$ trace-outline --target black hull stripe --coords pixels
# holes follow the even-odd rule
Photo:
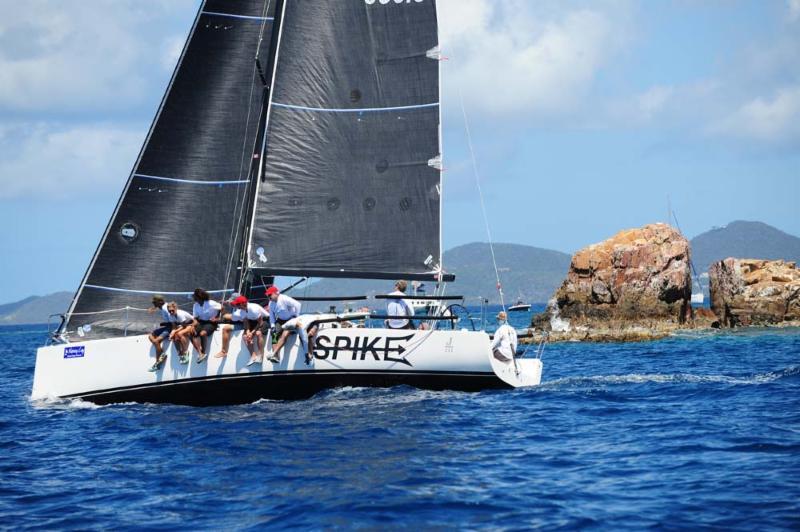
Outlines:
[[[434,390],[478,391],[488,389],[509,387],[493,373],[479,372],[416,371],[327,370],[323,371],[282,371],[201,377],[114,388],[67,395],[63,398],[77,398],[99,404],[130,402],[169,403],[196,406],[216,406],[251,403],[261,399],[278,399],[287,400],[306,399],[323,390],[345,386],[362,387],[389,387],[403,385]]]

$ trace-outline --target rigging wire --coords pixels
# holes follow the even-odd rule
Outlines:
[[[698,285],[699,288],[703,289],[703,286],[700,281],[700,277],[698,274],[694,264],[694,261],[690,259],[689,262],[692,272],[694,275],[694,280]],[[677,228],[680,234],[682,235],[684,234],[681,228],[680,224],[674,211],[670,205],[669,213],[674,220]]]
[[[225,277],[223,285],[227,287],[231,277],[234,264],[234,257],[239,239],[238,230],[241,226],[245,208],[249,200],[250,185],[248,180],[243,197],[240,190],[242,185],[237,185],[236,200],[231,221],[231,232]],[[247,140],[252,110],[253,94],[256,83],[256,78],[258,74],[258,64],[254,62],[250,91],[248,98],[248,106],[243,138],[239,172],[239,180],[241,180],[244,168],[244,164],[247,153]],[[262,21],[255,56],[257,61],[263,39],[267,21],[266,19],[272,0],[265,0],[262,12]],[[254,149],[249,152],[254,152],[257,138],[254,138]],[[252,157],[248,160],[252,170]]]
[[[499,274],[490,227],[483,194],[480,179],[473,143],[462,92],[459,87],[459,97],[471,159],[474,175],[480,199],[480,203],[493,264],[500,300],[503,311],[506,311],[503,292]]]

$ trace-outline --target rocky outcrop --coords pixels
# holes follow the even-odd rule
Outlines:
[[[713,310],[724,326],[731,327],[757,325],[775,325],[790,322],[800,322],[800,271],[794,262],[729,258],[712,264],[709,270],[711,305]]]
[[[665,224],[652,224],[641,228],[623,231],[601,243],[592,245],[577,252],[573,257],[567,277],[555,295],[557,310],[561,318],[569,321],[572,327],[608,328],[610,323],[623,327],[663,328],[665,323],[677,328],[691,316],[691,283],[688,241],[676,230]],[[545,315],[534,318],[534,327],[548,329],[550,317]]]

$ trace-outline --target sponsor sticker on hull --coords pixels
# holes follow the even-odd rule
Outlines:
[[[64,353],[63,358],[66,359],[79,358],[83,358],[85,354],[85,346],[72,346],[64,348]]]

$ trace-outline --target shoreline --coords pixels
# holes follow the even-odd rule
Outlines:
[[[662,340],[667,338],[680,336],[684,337],[699,333],[727,334],[750,331],[761,332],[796,328],[800,330],[800,321],[792,321],[776,324],[768,324],[734,328],[694,327],[689,326],[659,327],[634,326],[617,328],[603,328],[583,326],[575,328],[565,332],[559,331],[547,331],[548,343],[641,343]],[[531,336],[520,340],[520,344],[539,344],[545,335],[539,330],[533,330]]]

